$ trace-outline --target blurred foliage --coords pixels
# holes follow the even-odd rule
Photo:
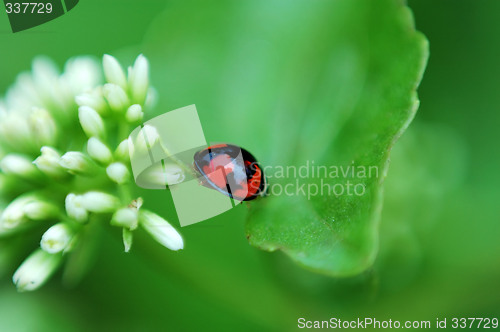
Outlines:
[[[380,233],[380,252],[373,268],[354,278],[330,278],[301,269],[282,253],[266,253],[249,246],[245,236],[244,222],[249,210],[243,205],[209,221],[181,229],[187,248],[177,254],[139,236],[132,254],[123,254],[120,235],[103,225],[106,242],[101,242],[94,266],[81,284],[64,289],[57,277],[41,291],[33,294],[16,294],[9,277],[29,251],[5,258],[2,252],[11,250],[17,243],[2,243],[0,258],[0,330],[16,331],[101,330],[231,330],[290,330],[296,327],[297,318],[318,319],[337,317],[344,319],[371,316],[381,319],[414,319],[434,321],[436,317],[500,316],[499,206],[500,158],[498,152],[500,113],[499,77],[500,39],[499,1],[483,1],[420,0],[408,2],[414,13],[417,27],[430,40],[431,56],[419,93],[421,107],[414,122],[393,149],[385,190]],[[314,8],[305,9],[305,2],[254,1],[248,2],[224,1],[215,5],[204,2],[123,1],[118,3],[87,0],[66,15],[45,25],[14,35],[6,25],[7,15],[1,15],[0,92],[12,83],[17,73],[28,68],[34,55],[46,54],[62,65],[68,57],[79,54],[101,55],[109,52],[130,63],[137,52],[144,52],[153,63],[152,80],[160,95],[159,113],[196,102],[208,140],[235,142],[255,153],[263,164],[273,164],[291,155],[286,148],[289,137],[303,123],[285,115],[288,107],[299,109],[305,104],[297,90],[290,89],[295,78],[275,69],[293,66],[315,83],[318,57],[326,51],[322,40],[329,37],[333,29],[316,25],[340,14],[324,10],[316,19]],[[175,214],[167,192],[144,191],[147,205],[175,221]],[[301,61],[295,62],[294,54],[277,54],[282,48],[310,53]],[[277,38],[267,40],[265,22],[272,21]],[[276,99],[283,100],[267,115],[262,115]],[[303,21],[291,22],[290,18],[299,16],[304,12]],[[312,37],[315,26],[320,32]]]

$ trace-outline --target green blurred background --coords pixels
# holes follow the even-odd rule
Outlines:
[[[36,245],[19,251],[8,268],[0,271],[0,331],[129,330],[133,331],[156,330],[294,330],[300,316],[310,320],[337,317],[344,319],[372,316],[378,319],[425,320],[448,317],[500,317],[500,157],[499,153],[500,97],[500,1],[415,0],[408,3],[414,13],[417,28],[429,38],[431,55],[419,92],[421,106],[413,123],[394,149],[386,186],[380,236],[380,252],[374,267],[362,275],[348,279],[332,279],[303,270],[280,253],[266,253],[249,246],[244,235],[245,206],[241,206],[211,220],[181,230],[186,242],[186,249],[178,253],[165,250],[145,237],[139,237],[131,254],[124,254],[119,233],[105,227],[93,268],[80,284],[68,288],[62,287],[59,274],[46,286],[36,293],[18,294],[10,279],[15,268]],[[203,66],[214,59],[221,59],[234,48],[253,47],[237,36],[217,35],[221,25],[230,30],[239,24],[231,14],[253,15],[255,27],[259,26],[259,18],[276,9],[274,3],[225,1],[218,3],[165,1],[108,1],[86,0],[62,17],[42,26],[15,35],[10,32],[6,15],[0,13],[0,91],[5,91],[19,72],[29,69],[32,58],[40,53],[49,56],[62,66],[69,57],[86,53],[98,57],[109,52],[128,65],[138,53],[144,52],[153,67],[151,78],[160,95],[158,114],[196,102],[208,140],[236,141],[222,132],[214,118],[218,104],[214,95],[220,89],[241,89],[228,84],[227,78]],[[162,192],[143,192],[147,202],[156,202],[156,211],[174,218],[167,194]],[[186,89],[190,81],[213,75],[213,83],[202,91]],[[248,62],[227,71],[251,70]],[[285,37],[287,29],[287,10],[281,16]],[[170,56],[180,48],[185,52],[183,57]],[[240,137],[248,137],[250,128],[245,128]],[[252,152],[259,149],[250,143],[246,144]],[[211,43],[227,47],[210,49]],[[193,29],[185,30],[187,20]],[[197,34],[197,28],[203,28],[204,33]]]

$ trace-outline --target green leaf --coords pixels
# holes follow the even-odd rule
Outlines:
[[[191,3],[173,2],[152,25],[143,47],[152,64],[152,80],[160,95],[159,113],[196,103],[207,141],[233,143],[244,147],[257,157],[262,166],[272,166],[269,176],[280,166],[303,166],[308,160],[318,165],[346,167],[350,165],[378,167],[379,178],[348,180],[366,185],[366,194],[362,196],[317,196],[313,197],[277,195],[251,202],[250,216],[246,225],[246,233],[251,244],[267,251],[282,250],[299,263],[314,270],[332,275],[351,275],[361,272],[373,262],[377,246],[377,228],[381,207],[382,184],[391,147],[413,118],[418,103],[415,91],[422,74],[427,56],[427,44],[424,36],[415,31],[410,10],[397,0],[327,0],[311,1],[268,0],[248,2],[237,6],[231,1],[214,4],[198,0],[197,10],[193,12]],[[271,186],[284,185],[296,179],[269,178]],[[321,179],[300,179],[303,184],[321,184]],[[328,184],[345,183],[345,178],[328,179]]]
[[[320,188],[326,183],[337,187],[339,193],[342,184],[345,194],[338,195],[292,196],[281,195],[267,198],[255,206],[247,223],[246,232],[251,244],[268,251],[281,250],[300,264],[316,271],[335,276],[347,276],[357,274],[368,268],[373,262],[377,252],[379,219],[381,210],[383,182],[388,168],[390,151],[395,142],[411,122],[418,106],[416,88],[421,78],[427,57],[427,42],[423,35],[415,31],[410,11],[398,1],[333,1],[328,5],[329,19],[319,31],[331,31],[319,51],[325,53],[321,60],[309,66],[317,73],[314,85],[307,91],[308,97],[303,106],[307,111],[303,117],[288,120],[300,123],[290,143],[294,153],[294,166],[305,165],[307,160],[316,161],[315,165],[335,166],[350,171],[354,167],[355,175],[334,177],[333,172],[320,179],[298,179],[303,183]],[[347,181],[355,185],[365,186],[366,190],[363,195],[346,195]],[[372,177],[357,172],[364,170],[373,169]],[[280,185],[291,182],[289,178],[281,181]],[[374,176],[376,168],[379,176]]]

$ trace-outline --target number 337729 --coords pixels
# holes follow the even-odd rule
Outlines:
[[[36,14],[43,14],[47,13],[48,14],[52,12],[52,3],[17,3],[6,3],[6,11],[8,15],[12,13],[17,14],[23,14],[27,13]]]

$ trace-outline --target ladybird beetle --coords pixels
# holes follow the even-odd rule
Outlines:
[[[194,158],[194,169],[203,176],[202,184],[207,187],[214,189],[227,196],[236,200],[243,201],[249,201],[265,194],[266,182],[262,169],[257,162],[254,156],[244,149],[234,145],[226,144],[217,144],[206,148],[195,153]]]

